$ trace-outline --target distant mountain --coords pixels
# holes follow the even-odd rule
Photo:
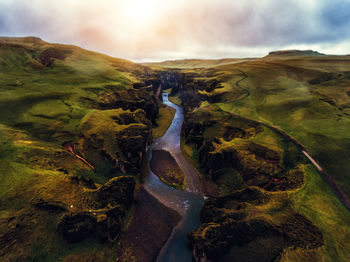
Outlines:
[[[233,64],[234,64],[247,61],[252,60],[252,58],[227,58],[223,59],[194,59],[172,60],[167,60],[162,62],[148,63],[144,63],[141,65],[147,66],[156,67],[158,66],[166,68],[183,68],[181,69],[190,68],[205,68],[222,65]]]
[[[280,50],[278,51],[273,51],[268,54],[268,58],[270,56],[306,56],[325,56],[325,54],[317,52],[318,51],[308,50]]]

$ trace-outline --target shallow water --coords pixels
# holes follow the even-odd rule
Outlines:
[[[178,212],[182,215],[182,219],[176,227],[167,242],[163,247],[158,257],[157,262],[187,261],[192,262],[192,252],[187,246],[187,233],[200,226],[199,212],[204,203],[203,197],[200,194],[200,183],[198,173],[192,166],[183,156],[180,148],[181,128],[183,123],[184,117],[182,108],[172,103],[168,99],[168,94],[164,93],[163,98],[164,104],[173,107],[177,111],[170,126],[164,135],[156,140],[146,151],[148,166],[152,157],[152,149],[161,149],[169,151],[175,159],[185,175],[186,189],[185,191],[173,188],[165,184],[151,171],[145,180],[145,189],[162,203]]]

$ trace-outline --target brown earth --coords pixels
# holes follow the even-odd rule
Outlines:
[[[155,261],[159,252],[171,234],[173,229],[181,219],[180,215],[176,212],[166,207],[152,196],[142,187],[141,187],[136,196],[136,202],[133,208],[133,212],[132,219],[123,233],[122,233],[117,253],[118,253],[119,261],[135,262],[140,261],[141,262]]]

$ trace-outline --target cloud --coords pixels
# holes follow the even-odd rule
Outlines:
[[[350,41],[350,33],[348,29],[350,24],[350,2],[346,0],[341,1],[311,0],[235,0],[117,0],[86,0],[82,2],[77,0],[34,0],[28,1],[0,0],[0,34],[16,36],[25,35],[33,35],[41,37],[47,41],[74,44],[90,49],[133,60],[143,60],[148,59],[157,60],[194,57],[210,58],[254,56],[261,56],[274,49],[283,49],[293,46],[319,47],[335,53],[344,52],[350,53],[345,47]]]
[[[350,2],[334,1],[335,2],[327,3],[325,6],[322,13],[322,17],[326,25],[331,28],[338,28],[342,29],[347,26],[349,25],[350,21]]]
[[[350,1],[333,1],[324,5],[321,15],[321,19],[326,32],[329,38],[339,41],[346,39],[350,39],[350,33],[349,29],[350,25]]]

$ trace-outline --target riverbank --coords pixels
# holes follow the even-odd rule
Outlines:
[[[169,106],[164,105],[160,105],[162,106],[159,106],[159,115],[157,121],[156,119],[157,126],[154,126],[152,129],[152,135],[154,139],[158,138],[164,135],[166,131],[169,127],[170,126],[176,112],[177,111],[173,108]]]
[[[306,245],[307,249],[299,248],[291,249],[286,246],[281,249],[281,255],[289,261],[297,260],[301,258],[310,259],[329,260],[333,257],[345,262],[347,246],[349,213],[336,197],[301,151],[301,146],[277,130],[264,124],[265,120],[261,118],[258,122],[247,118],[247,111],[254,107],[244,104],[256,97],[260,102],[261,87],[252,81],[252,75],[245,79],[244,86],[252,91],[251,95],[237,101],[242,88],[234,84],[234,80],[242,81],[242,74],[234,74],[239,71],[237,67],[227,69],[219,67],[212,70],[199,70],[190,75],[186,75],[181,92],[186,113],[183,134],[186,144],[184,148],[205,170],[203,178],[215,183],[222,196],[232,197],[232,201],[225,206],[222,201],[214,202],[206,201],[207,206],[201,212],[202,226],[192,233],[194,248],[198,260],[210,257],[214,261],[222,261],[216,256],[223,256],[226,250],[226,256],[231,256],[231,260],[245,260],[252,256],[257,261],[267,255],[266,248],[258,252],[254,245],[261,246],[272,243],[274,238],[262,240],[258,237],[252,241],[250,238],[242,250],[243,241],[239,241],[239,249],[234,242],[235,235],[247,235],[253,228],[238,219],[237,215],[249,215],[248,221],[264,223],[270,228],[269,232],[273,235],[273,227],[277,226],[288,234],[290,219],[296,220],[292,228],[303,233],[303,237],[297,241]],[[258,187],[261,194],[271,199],[265,203],[250,203],[248,199],[238,199],[233,192],[248,187]],[[324,236],[316,241],[311,232],[318,232],[318,236]],[[301,228],[307,228],[311,225],[311,231],[307,233]],[[269,108],[261,106],[257,114]],[[294,136],[290,129],[282,130]],[[325,247],[315,249],[315,243]],[[237,225],[241,230],[240,234],[236,234]],[[256,119],[253,110],[250,118]],[[240,66],[246,71],[248,65]],[[214,77],[218,84],[213,86]]]
[[[135,204],[132,211],[132,218],[121,237],[117,252],[120,259],[119,261],[146,262],[152,262],[156,260],[161,249],[171,235],[174,227],[178,224],[182,217],[178,213],[162,204],[142,187],[141,187],[137,193],[135,199]]]
[[[184,157],[181,152],[180,145],[181,129],[184,118],[182,108],[170,102],[167,94],[163,94],[163,100],[165,104],[176,109],[176,113],[172,122],[165,134],[154,142],[148,149],[146,153],[149,167],[151,164],[152,160],[159,161],[153,156],[153,152],[159,150],[167,150],[171,156],[176,162],[184,175],[186,186],[186,190],[179,190],[171,187],[165,184],[154,174],[150,168],[149,174],[145,179],[144,185],[146,190],[155,198],[164,205],[180,213],[182,217],[180,221],[173,230],[170,237],[162,248],[157,259],[158,262],[192,261],[192,252],[188,247],[187,233],[200,226],[199,213],[204,201],[200,193],[200,185],[198,173]]]

